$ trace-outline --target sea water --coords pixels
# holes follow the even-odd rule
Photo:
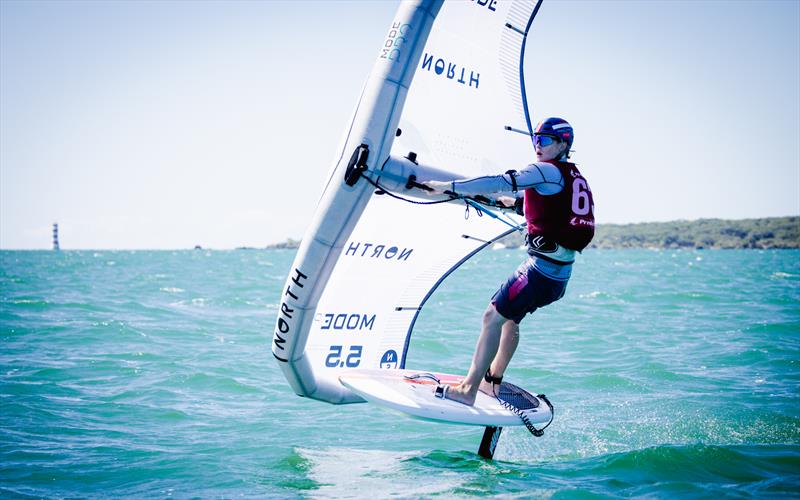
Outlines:
[[[532,391],[546,393],[555,406],[555,420],[542,438],[535,438],[523,427],[505,428],[493,462],[475,455],[483,429],[410,420],[366,404],[335,406],[296,396],[285,381],[270,349],[277,307],[294,255],[292,250],[231,251],[2,251],[0,262],[0,497],[206,497],[413,498],[470,496],[585,498],[596,496],[767,497],[800,495],[800,251],[587,250],[578,260],[565,298],[522,321],[521,342],[505,378]],[[408,354],[407,368],[465,373],[469,365],[482,313],[497,285],[525,256],[518,250],[488,250],[468,262],[439,288],[421,313]]]

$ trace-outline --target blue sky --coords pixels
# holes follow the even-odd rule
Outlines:
[[[328,2],[24,2],[0,1],[0,248],[50,248],[50,224],[59,221],[63,248],[167,248],[259,246],[304,234],[342,133],[398,4],[386,1]],[[599,224],[715,217],[742,218],[800,214],[800,1],[567,1],[545,0],[529,39],[526,66],[528,94],[534,120],[555,114],[571,121],[576,129],[575,158],[593,188]],[[532,160],[522,157],[516,169]]]

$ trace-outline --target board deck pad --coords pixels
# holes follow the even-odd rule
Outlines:
[[[512,405],[520,410],[528,410],[540,407],[539,399],[518,386],[509,383],[503,382],[500,387],[497,396],[500,399]]]
[[[525,425],[519,415],[510,409],[495,397],[479,392],[474,405],[468,406],[451,400],[436,398],[434,392],[438,379],[441,384],[453,386],[459,384],[464,377],[456,375],[410,370],[365,369],[348,371],[338,377],[343,385],[369,402],[420,419],[467,425],[492,426],[500,427]],[[551,417],[549,406],[540,404],[540,399],[514,384],[503,382],[499,389],[499,396],[517,409],[532,423],[547,423]]]

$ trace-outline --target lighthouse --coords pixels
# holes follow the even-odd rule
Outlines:
[[[58,237],[58,223],[54,223],[53,226],[53,250],[57,251],[60,250],[59,242]]]

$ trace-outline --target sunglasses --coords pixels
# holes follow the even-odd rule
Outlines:
[[[552,145],[556,142],[560,142],[559,138],[553,136],[545,135],[533,134],[533,140],[535,145],[548,146]]]

